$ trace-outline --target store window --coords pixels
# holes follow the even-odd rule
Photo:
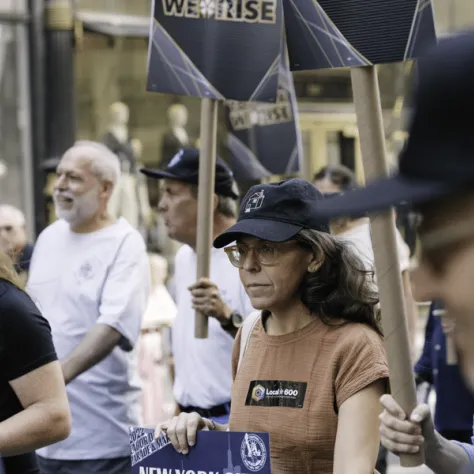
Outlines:
[[[0,24],[0,204],[6,203],[16,206],[24,212],[31,231],[34,223],[33,209],[33,192],[30,133],[29,79],[28,64],[28,51],[27,28],[25,24],[8,22],[7,14]],[[25,13],[26,7],[26,0],[3,0],[0,4],[0,12],[4,14],[13,13]]]

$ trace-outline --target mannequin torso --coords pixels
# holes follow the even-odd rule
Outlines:
[[[102,141],[108,148],[118,156],[121,164],[121,178],[109,202],[109,212],[116,217],[121,216],[125,217],[130,224],[144,233],[149,219],[150,209],[146,181],[140,178],[138,171],[138,163],[141,153],[141,142],[131,139],[128,127],[129,111],[127,106],[122,103],[114,103],[110,108],[110,122]]]
[[[178,140],[183,146],[184,147],[189,145],[189,139],[187,131],[183,128],[179,127],[174,127],[172,130],[173,133]]]
[[[122,172],[128,172],[134,174],[136,173],[136,160],[131,142],[128,136],[128,128],[125,126],[110,126],[108,130],[105,134],[102,141],[105,145],[120,158]]]
[[[173,104],[168,110],[169,130],[164,135],[162,145],[160,164],[160,168],[165,168],[174,155],[182,148],[190,146],[190,140],[186,128],[188,117],[188,112],[185,106],[181,104]]]

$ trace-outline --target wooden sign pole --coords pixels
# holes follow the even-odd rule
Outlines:
[[[200,146],[199,180],[198,189],[198,210],[196,251],[197,257],[197,279],[205,277],[208,278],[210,274],[210,257],[212,244],[213,230],[213,208],[215,173],[216,157],[217,119],[218,103],[217,99],[210,99],[204,98],[201,103]],[[204,339],[208,338],[208,316],[200,312],[196,311],[195,318],[195,338]]]
[[[394,398],[407,414],[412,412],[417,403],[406,317],[399,261],[396,242],[394,210],[370,217],[377,281],[379,289],[382,315],[382,322],[389,365],[391,392]],[[386,154],[381,104],[376,66],[351,68],[352,84],[366,181],[382,176],[388,176],[388,168]],[[401,466],[406,467],[415,467],[424,463],[424,452],[400,456]]]

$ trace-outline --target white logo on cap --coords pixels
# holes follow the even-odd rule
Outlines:
[[[181,160],[184,150],[180,150],[171,160],[168,165],[168,167],[172,167],[179,163]]]
[[[264,192],[263,190],[262,190],[251,195],[248,200],[245,208],[245,212],[247,213],[253,210],[255,210],[261,208],[265,197]]]

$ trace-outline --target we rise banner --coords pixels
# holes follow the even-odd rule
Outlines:
[[[271,474],[269,434],[265,433],[252,433],[201,431],[197,433],[196,445],[190,449],[189,454],[185,455],[177,453],[164,433],[155,441],[154,436],[154,430],[145,428],[130,428],[130,440],[132,452],[132,474],[250,474],[254,473]]]
[[[154,0],[150,35],[147,90],[154,92],[196,96],[206,98],[271,102],[276,101],[283,28],[283,9],[281,0]]]
[[[297,103],[292,75],[289,68],[286,43],[283,43],[282,48],[277,99],[275,104],[248,102],[227,101],[227,118],[228,130],[227,145],[231,154],[232,166],[237,181],[246,181],[262,179],[272,175],[290,175],[298,172],[303,152],[302,139],[299,125]]]

